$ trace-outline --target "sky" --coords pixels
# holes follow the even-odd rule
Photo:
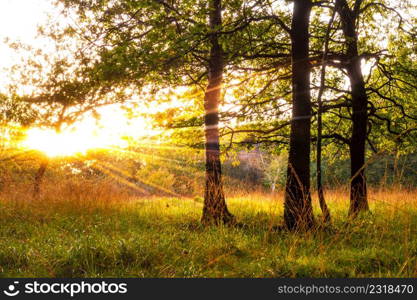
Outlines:
[[[45,12],[51,11],[51,2],[48,0],[0,0],[0,17],[1,33],[2,35],[7,34],[25,36],[36,33],[36,24],[43,21],[44,19]]]
[[[112,105],[114,106],[101,108],[97,111],[101,114],[103,121],[99,121],[87,115],[83,120],[66,129],[63,136],[59,136],[51,130],[45,129],[41,131],[35,128],[28,131],[28,140],[26,144],[40,149],[38,150],[52,149],[45,144],[63,145],[59,148],[52,148],[55,154],[73,149],[74,151],[78,149],[93,148],[95,140],[97,146],[114,145],[120,145],[123,141],[122,136],[140,137],[157,133],[157,131],[152,130],[150,125],[143,118],[139,118],[132,120],[127,119],[123,110],[117,105]],[[34,46],[42,45],[42,39],[37,38],[37,26],[47,21],[47,15],[54,12],[54,8],[51,0],[0,0],[0,66],[1,74],[7,74],[4,70],[20,62],[20,56],[12,49],[5,44],[4,39],[9,38],[13,41],[17,41]],[[9,81],[6,76],[0,76],[0,91],[5,91],[5,86]]]
[[[10,67],[14,63],[18,62],[18,58],[8,46],[4,44],[4,39],[9,38],[13,40],[19,40],[25,43],[36,44],[37,25],[43,23],[46,19],[47,13],[53,11],[52,5],[50,0],[0,0],[0,68]]]

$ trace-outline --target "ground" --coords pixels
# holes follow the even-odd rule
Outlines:
[[[204,227],[200,225],[202,202],[200,198],[131,198],[125,201],[100,200],[94,197],[65,200],[52,198],[30,199],[4,199],[0,201],[0,277],[7,277],[417,277],[417,193],[412,191],[371,191],[371,213],[362,215],[355,222],[347,219],[348,193],[341,191],[327,192],[327,199],[333,216],[332,227],[324,229],[319,228],[309,233],[292,233],[273,229],[282,222],[282,195],[278,194],[274,196],[258,193],[228,197],[228,203],[231,211],[245,227]],[[319,211],[316,211],[317,220],[319,223]]]

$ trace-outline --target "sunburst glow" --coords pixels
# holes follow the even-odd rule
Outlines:
[[[85,154],[88,150],[93,149],[125,148],[129,145],[125,137],[132,137],[138,139],[151,136],[158,132],[151,129],[149,124],[142,118],[129,119],[119,107],[113,105],[100,110],[101,119],[97,120],[90,116],[86,117],[73,125],[58,132],[52,129],[34,128],[29,129],[26,133],[26,137],[22,142],[21,147],[28,149],[37,150],[42,152],[51,157],[64,156],[69,156],[79,154]]]
[[[114,146],[125,147],[127,142],[120,138],[108,137],[86,131],[78,130],[58,133],[53,130],[47,129],[34,128],[27,131],[27,137],[23,142],[23,146],[30,149],[38,150],[45,153],[47,155],[52,157],[61,156],[69,156],[77,154],[85,154],[88,149],[99,149],[106,148],[110,146]]]

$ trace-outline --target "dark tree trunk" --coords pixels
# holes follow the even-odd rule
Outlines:
[[[204,102],[205,114],[205,129],[206,169],[206,177],[204,203],[202,223],[207,224],[231,223],[235,219],[228,210],[225,200],[222,183],[222,174],[220,156],[219,127],[218,129],[219,119],[218,108],[221,97],[221,93],[222,77],[224,68],[223,57],[223,52],[218,39],[218,34],[214,31],[219,30],[222,24],[221,13],[221,0],[210,0],[209,5],[210,10],[209,25],[212,32],[210,38],[211,47],[210,52],[209,64],[208,85],[205,94]]]
[[[320,87],[317,98],[317,104],[318,108],[317,113],[317,129],[316,168],[317,169],[316,174],[317,178],[316,179],[318,198],[321,210],[322,210],[324,223],[330,223],[331,217],[327,204],[325,200],[323,187],[322,182],[322,136],[323,124],[322,115],[323,105],[322,98],[325,88],[326,66],[326,58],[328,53],[330,36],[332,26],[335,16],[335,10],[333,13],[327,27],[323,50],[322,63],[322,67],[320,77]]]
[[[43,179],[48,163],[45,159],[44,161],[42,161],[38,169],[34,179],[33,197],[36,198],[40,197],[41,187]]]
[[[365,211],[369,210],[367,198],[367,192],[365,172],[365,147],[367,135],[367,126],[368,120],[367,105],[368,101],[361,66],[361,61],[358,52],[358,40],[356,30],[356,24],[359,6],[362,1],[356,0],[355,9],[350,9],[346,0],[336,0],[336,9],[341,19],[343,31],[345,37],[347,48],[346,54],[347,58],[346,70],[350,81],[352,102],[352,133],[350,141],[351,173],[351,181],[350,202],[349,215],[354,217],[361,211]]]
[[[318,113],[318,121],[317,119],[318,124],[317,149],[317,156],[316,160],[317,166],[317,190],[319,203],[323,214],[323,221],[328,224],[331,220],[331,215],[325,200],[323,187],[322,182],[322,115],[320,110],[322,109],[321,101],[320,99],[318,107],[319,112]]]
[[[311,126],[310,122],[312,109],[311,105],[310,84],[309,41],[309,20],[312,4],[311,0],[295,0],[291,30],[292,52],[292,77],[293,99],[292,116],[288,165],[284,209],[284,218],[287,228],[291,230],[304,230],[312,227],[314,223],[310,191],[310,130]]]

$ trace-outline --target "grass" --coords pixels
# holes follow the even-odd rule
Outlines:
[[[36,200],[26,200],[16,196],[0,200],[0,277],[7,277],[417,277],[417,193],[410,191],[372,191],[371,196],[371,214],[363,215],[353,222],[347,223],[348,194],[341,191],[327,192],[327,199],[334,219],[331,230],[319,230],[309,233],[274,232],[271,227],[281,224],[282,214],[282,195],[271,196],[257,193],[231,197],[228,201],[230,209],[246,226],[242,228],[222,227],[202,227],[199,222],[202,206],[201,199],[157,198],[117,200],[87,192],[78,196],[74,193],[58,197],[55,192]]]

